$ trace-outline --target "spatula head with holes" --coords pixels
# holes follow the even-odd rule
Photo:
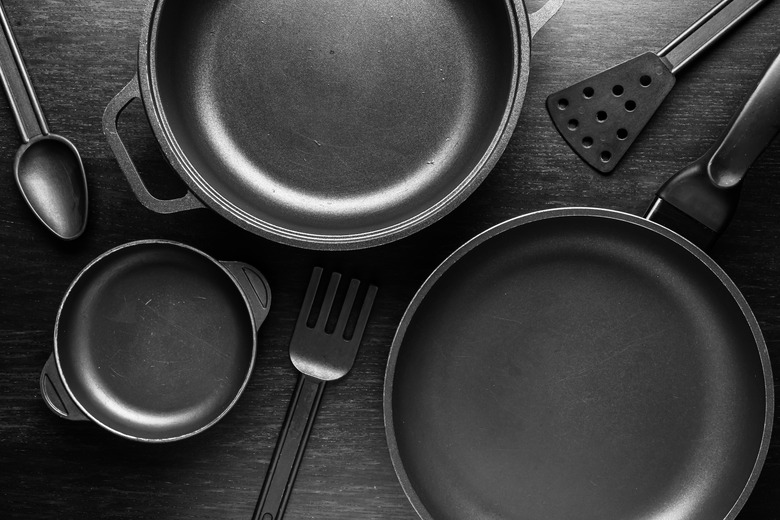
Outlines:
[[[674,85],[675,74],[759,8],[767,0],[719,0],[712,8],[671,42],[657,53],[648,52],[552,95],[547,98],[547,107],[555,126],[574,151],[599,172],[607,173],[613,170]]]
[[[592,167],[603,173],[608,173],[612,171],[675,84],[675,77],[662,59],[654,53],[648,52],[551,95],[547,99],[547,109],[557,129],[574,151]]]

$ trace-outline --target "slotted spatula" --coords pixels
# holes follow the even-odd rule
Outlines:
[[[657,53],[647,52],[549,96],[546,103],[548,111],[556,128],[575,152],[592,167],[603,173],[609,173],[614,169],[675,84],[675,75],[698,55],[760,6],[765,0],[722,0],[699,20]]]
[[[313,272],[290,344],[290,358],[300,374],[274,454],[269,465],[259,500],[253,516],[253,520],[282,520],[292,488],[319,405],[326,382],[338,379],[346,375],[352,367],[378,289],[373,284],[369,286],[361,303],[356,301],[361,283],[358,279],[351,279],[335,325],[331,331],[329,317],[338,292],[341,275],[337,272],[331,275],[316,321],[313,326],[309,325],[323,270],[317,266]],[[358,314],[355,320],[349,318],[354,314]],[[348,327],[354,321],[354,327]]]

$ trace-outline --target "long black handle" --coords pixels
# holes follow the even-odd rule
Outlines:
[[[707,13],[657,54],[667,60],[672,73],[676,73],[707,48],[713,44],[731,29],[767,0],[722,0]]]
[[[659,189],[655,200],[648,211],[646,217],[673,229],[685,236],[701,247],[707,248],[727,226],[737,208],[742,182],[749,168],[780,131],[780,52],[770,65],[752,93],[732,119],[725,132],[705,154],[678,172]]]
[[[0,79],[6,92],[22,138],[25,143],[39,135],[49,133],[47,125],[40,105],[29,78],[4,8],[0,1],[0,23],[5,37],[0,39]]]
[[[253,520],[282,520],[290,494],[323,393],[325,382],[301,374],[287,413],[286,419],[267,472],[259,500],[254,512]]]
[[[711,149],[709,155],[708,174],[712,183],[721,188],[731,188],[741,183],[750,166],[769,145],[780,130],[780,52],[770,65],[741,109],[735,116],[721,138]]]

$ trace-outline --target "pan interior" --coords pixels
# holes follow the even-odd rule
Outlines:
[[[754,335],[738,303],[715,274],[684,247],[645,227],[605,217],[555,217],[526,223],[492,237],[451,265],[431,288],[399,333],[391,390],[392,422],[391,449],[402,483],[424,519],[540,519],[709,520],[726,518],[749,480],[759,454],[764,428],[766,398],[761,360]]]
[[[499,136],[514,101],[516,70],[514,20],[508,1],[400,0],[359,2],[322,0],[257,1],[253,0],[167,0],[161,3],[152,31],[149,55],[152,83],[166,131],[179,156],[208,185],[249,218],[300,233],[336,235],[362,233],[397,225],[436,205],[479,171]]]
[[[57,331],[57,350],[64,379],[76,399],[92,417],[110,429],[128,436],[152,440],[170,439],[193,433],[217,420],[237,397],[248,375],[252,362],[254,334],[250,316],[242,295],[229,276],[210,260],[190,250],[172,245],[156,243],[137,245],[116,251],[91,266],[74,285],[63,304]]]

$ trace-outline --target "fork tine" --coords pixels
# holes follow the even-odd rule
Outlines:
[[[323,271],[322,267],[315,267],[312,272],[312,274],[304,299],[303,303],[299,312],[298,318],[296,326],[296,330],[302,327],[306,326],[312,307]]]
[[[376,285],[371,285],[368,289],[367,293],[363,302],[361,310],[357,320],[353,334],[350,341],[353,342],[355,341],[360,342],[370,314],[378,289]]]
[[[356,279],[352,279],[349,286],[339,317],[333,333],[343,337],[348,320],[352,312],[353,305],[360,285],[360,281]]]
[[[328,317],[329,317],[339,284],[341,276],[340,273],[335,272],[331,275],[329,283],[319,314],[315,327],[317,329],[324,329],[327,323]]]

